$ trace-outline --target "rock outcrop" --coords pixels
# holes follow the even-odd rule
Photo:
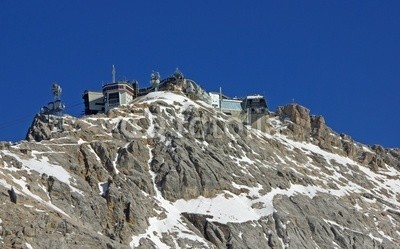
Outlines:
[[[179,93],[157,92],[138,98],[132,104],[111,110],[108,114],[77,118],[65,116],[61,130],[51,126],[45,117],[37,116],[28,132],[27,140],[17,144],[0,144],[0,248],[228,248],[396,248],[400,246],[400,235],[397,231],[400,225],[400,150],[360,144],[343,134],[337,134],[327,126],[323,117],[310,115],[310,110],[296,104],[290,104],[279,109],[265,119],[268,129],[264,132],[243,125],[205,104],[203,93],[190,82],[180,88],[190,99]],[[19,200],[15,203],[11,202],[8,193],[12,186]]]

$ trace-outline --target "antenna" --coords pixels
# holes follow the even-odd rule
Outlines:
[[[158,89],[160,82],[160,76],[159,72],[152,71],[154,72],[151,73],[150,82],[154,88],[154,91],[158,91]]]
[[[61,97],[62,89],[60,85],[58,83],[54,82],[52,85],[51,89],[53,97],[54,100],[48,103],[48,106],[46,106],[42,107],[40,113],[44,115],[47,115],[47,121],[50,125],[50,115],[54,115],[54,119],[57,123],[57,128],[61,130],[63,129],[63,119],[62,119],[64,108],[65,110],[65,106],[61,101]]]
[[[222,87],[220,87],[219,90],[219,104],[220,112],[222,112]]]
[[[55,82],[52,85],[52,92],[54,99],[55,100],[59,100],[62,92],[62,88]]]
[[[116,72],[115,67],[116,66],[112,65],[112,83],[115,83],[116,82],[115,79]]]
[[[184,77],[183,73],[180,71],[178,67],[177,67],[174,73],[175,78],[178,79],[183,79]]]

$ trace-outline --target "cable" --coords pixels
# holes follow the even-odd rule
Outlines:
[[[4,130],[3,129],[12,127],[16,125],[17,124],[22,124],[22,121],[26,121],[27,120],[35,118],[31,116],[28,117],[26,116],[24,117],[22,117],[16,118],[12,120],[1,123],[0,124],[0,130]],[[76,103],[70,106],[68,106],[64,109],[71,109],[79,106],[84,104],[81,102],[77,103]]]
[[[81,102],[77,103],[76,103],[70,106],[67,105],[65,108],[66,109],[71,109],[78,106],[83,105],[83,103]]]
[[[19,124],[23,122],[21,121],[25,121],[29,119],[32,119],[32,117],[22,117],[6,122],[0,124],[0,128],[2,131],[2,129],[11,127],[17,125],[15,124]]]

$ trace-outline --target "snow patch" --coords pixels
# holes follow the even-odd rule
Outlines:
[[[112,163],[113,169],[115,170],[116,174],[119,174],[120,173],[118,169],[117,168],[118,154],[119,153],[117,153],[115,158],[113,162]]]
[[[186,227],[186,225],[183,221],[181,216],[181,212],[169,201],[164,199],[161,193],[156,186],[155,181],[156,176],[154,172],[150,171],[154,185],[154,190],[156,194],[155,200],[159,207],[163,209],[167,217],[161,220],[159,217],[151,217],[148,219],[149,225],[145,233],[136,236],[132,236],[132,240],[130,243],[131,248],[139,246],[140,241],[142,238],[146,238],[150,240],[155,244],[157,248],[171,248],[159,239],[164,232],[172,236],[176,248],[180,248],[176,240],[178,238],[186,239],[200,242],[206,246],[209,244],[203,238],[197,235],[192,231]],[[148,160],[149,166],[153,158],[150,146],[148,146],[150,159]]]
[[[78,146],[79,145],[87,142],[85,141],[81,138],[79,138],[79,140],[77,142]]]
[[[68,217],[71,217],[62,210],[53,204],[49,201],[47,202],[42,199],[38,196],[32,193],[26,186],[27,185],[26,182],[13,178],[13,182],[17,183],[19,185],[21,189],[18,188],[14,188],[14,190],[17,194],[30,196],[31,197],[39,202],[44,204],[50,208]],[[2,179],[0,179],[0,185],[1,185],[8,189],[11,189],[12,186]]]
[[[176,102],[177,103],[181,105],[185,108],[190,105],[194,105],[196,107],[200,107],[200,105],[194,102],[188,98],[184,96],[180,95],[167,91],[158,91],[156,92],[151,92],[147,94],[147,95],[140,99],[138,99],[138,102],[145,102],[150,103],[154,102],[158,100],[161,100],[167,103],[167,104],[176,106]]]
[[[103,182],[99,182],[98,184],[99,190],[100,190],[99,195],[104,196],[109,187],[109,182],[107,181]]]
[[[83,195],[83,192],[72,185],[70,180],[72,177],[69,172],[65,170],[62,166],[55,165],[50,163],[48,157],[41,155],[41,159],[36,158],[36,159],[30,158],[32,159],[23,159],[16,155],[8,151],[3,151],[3,153],[10,156],[15,158],[17,160],[22,163],[23,167],[36,171],[41,174],[47,174],[48,176],[52,176],[56,177],[59,181],[66,183],[71,189],[71,190],[80,194]],[[36,155],[38,153],[32,152],[32,155]]]
[[[235,195],[227,191],[223,194],[218,195],[213,198],[206,198],[201,196],[197,199],[187,200],[180,199],[175,202],[174,205],[180,212],[189,212],[213,216],[209,220],[225,224],[229,222],[238,223],[259,220],[261,217],[271,215],[274,211],[273,200],[275,196],[282,195],[291,196],[297,194],[303,194],[313,198],[319,190],[316,186],[312,186],[292,185],[290,189],[284,190],[279,188],[273,189],[265,195],[260,195],[261,186],[250,188],[242,185],[234,184],[236,188],[244,187],[249,190],[249,194],[245,194]],[[251,208],[254,203],[263,203],[263,208],[259,209]]]

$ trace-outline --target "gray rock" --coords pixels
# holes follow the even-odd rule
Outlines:
[[[42,116],[36,116],[27,134],[27,140],[17,144],[0,144],[0,240],[5,248],[25,246],[26,242],[37,248],[128,248],[133,236],[141,236],[137,248],[157,248],[159,243],[178,248],[399,248],[400,237],[395,228],[400,226],[399,206],[398,201],[400,194],[393,186],[399,183],[400,150],[359,144],[347,135],[336,133],[329,128],[322,116],[312,116],[307,108],[293,103],[277,109],[276,113],[265,117],[259,122],[266,122],[267,131],[256,131],[214,110],[202,107],[200,102],[192,103],[187,99],[182,103],[162,99],[146,102],[144,97],[138,99],[131,105],[113,109],[107,114],[80,118],[64,117],[63,130],[57,130]],[[178,199],[199,201],[215,197],[236,198],[239,206],[261,215],[256,220],[217,222],[218,214],[212,213],[212,202],[208,210],[194,209],[181,214],[170,210]],[[208,95],[194,82],[177,78],[165,87],[196,100],[208,101]],[[52,174],[51,165],[62,166],[72,176],[66,181]],[[7,191],[12,184],[18,195],[17,205],[7,201]],[[154,229],[154,222],[169,223],[172,214],[175,222],[167,231],[160,228]],[[37,170],[49,167],[44,173],[30,169],[27,162],[36,163]]]

